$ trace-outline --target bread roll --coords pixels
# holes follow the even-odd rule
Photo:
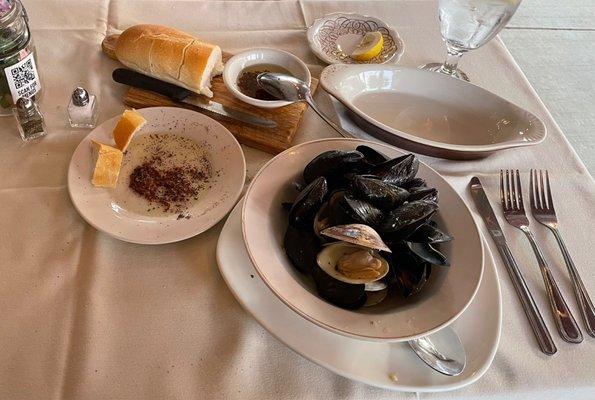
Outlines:
[[[120,35],[115,48],[115,53],[119,61],[129,68],[161,80],[166,81],[212,98],[213,93],[210,89],[211,78],[222,73],[223,67],[221,50],[218,46],[205,43],[194,37],[178,30],[158,25],[137,25],[127,29]]]

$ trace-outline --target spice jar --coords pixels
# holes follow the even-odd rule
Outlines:
[[[19,0],[0,0],[0,47],[0,115],[10,115],[13,106],[18,98],[31,98],[37,101],[40,94],[41,85],[37,68],[35,48],[30,33],[26,11]]]
[[[88,91],[82,87],[76,87],[73,92],[68,107],[68,114],[71,127],[76,128],[95,128],[98,116],[98,108],[96,96],[88,93]]]
[[[17,101],[15,106],[12,111],[17,122],[20,135],[23,141],[27,141],[41,137],[46,134],[45,129],[46,129],[43,116],[38,107],[32,99],[28,98],[19,98]]]

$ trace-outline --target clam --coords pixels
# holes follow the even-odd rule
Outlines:
[[[337,242],[324,247],[317,257],[317,263],[320,268],[333,278],[342,282],[350,284],[366,284],[380,280],[388,273],[389,269],[388,262],[378,254],[375,250],[344,242]]]
[[[378,304],[382,302],[386,297],[388,293],[388,288],[386,287],[383,289],[375,291],[369,291],[366,284],[365,291],[366,289],[366,301],[363,306],[364,307],[370,307]]]
[[[382,251],[391,252],[390,248],[385,244],[379,234],[372,228],[366,225],[360,224],[350,224],[348,225],[341,225],[329,227],[321,231],[320,234],[327,237],[335,239],[355,245],[375,250]]]

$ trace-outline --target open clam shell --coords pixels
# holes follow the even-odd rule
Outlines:
[[[332,277],[343,282],[353,284],[368,284],[379,280],[386,276],[389,271],[389,265],[387,261],[376,253],[372,255],[381,261],[381,266],[378,276],[368,279],[355,279],[347,277],[336,268],[339,259],[345,255],[351,254],[357,251],[366,250],[366,249],[350,243],[342,242],[338,242],[325,246],[323,249],[317,256],[317,263],[319,267]]]
[[[321,235],[370,249],[388,252],[391,252],[390,248],[385,244],[379,234],[372,228],[366,225],[360,224],[351,224],[347,225],[341,225],[329,227],[320,232]]]

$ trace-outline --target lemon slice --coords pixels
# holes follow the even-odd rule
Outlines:
[[[378,55],[382,51],[383,45],[383,35],[379,32],[368,32],[363,38],[358,46],[352,53],[350,56],[353,59],[359,61],[368,61],[372,59]]]
[[[125,152],[132,139],[133,135],[144,126],[147,121],[135,110],[125,110],[113,132],[113,137],[117,148],[124,152]]]

